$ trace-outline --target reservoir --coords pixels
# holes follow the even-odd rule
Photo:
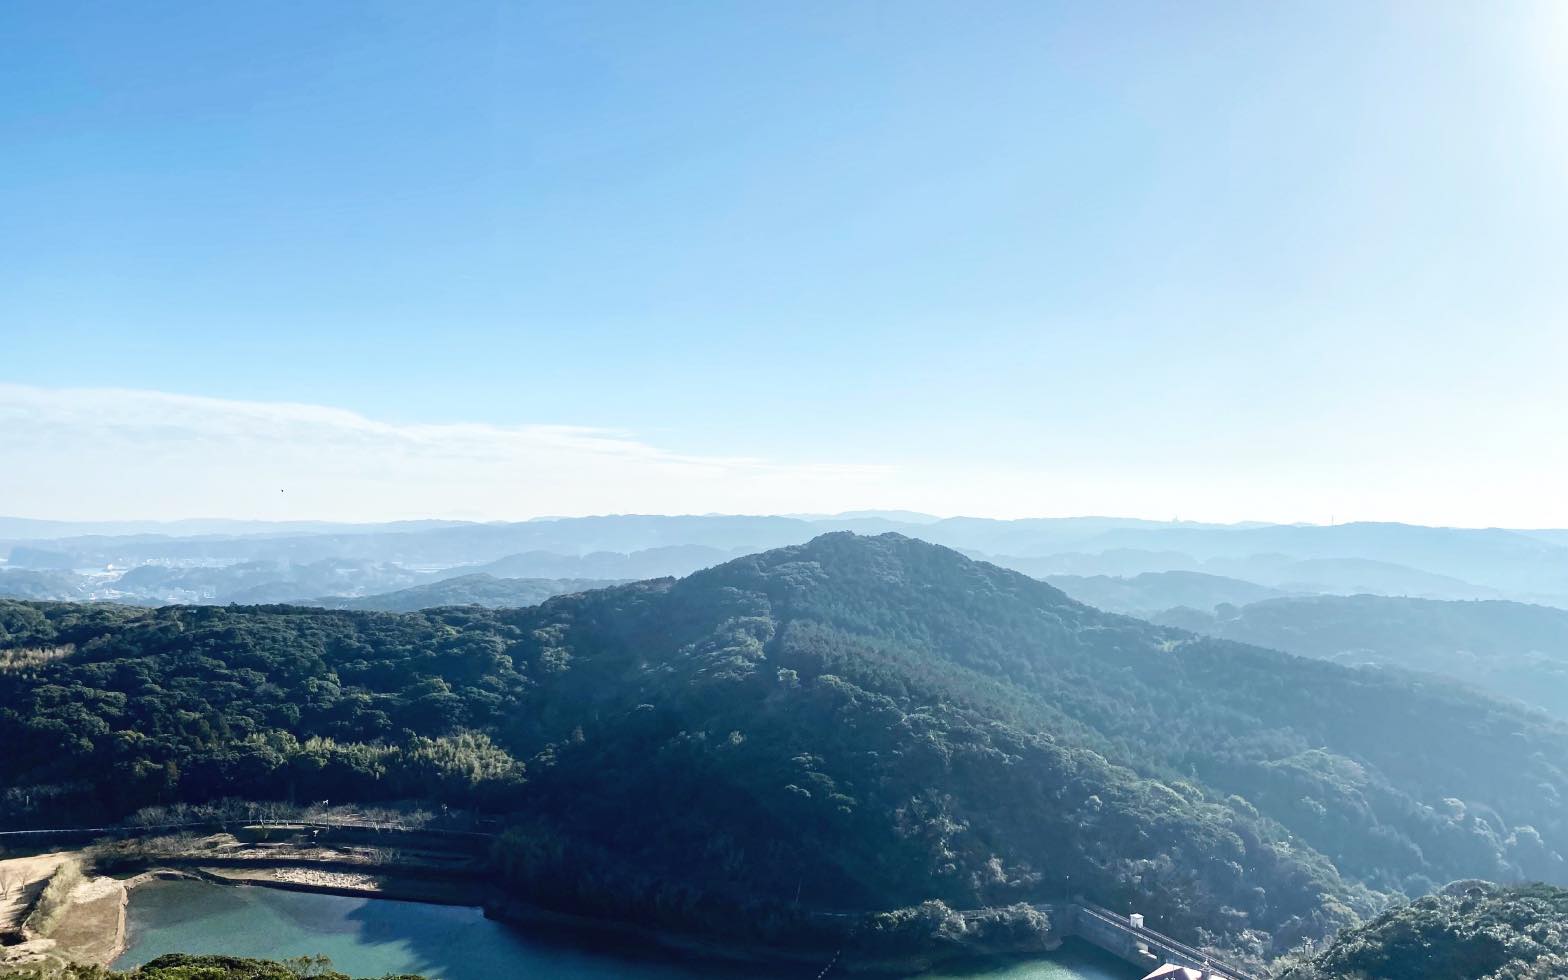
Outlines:
[[[487,919],[475,908],[345,897],[191,881],[153,881],[131,891],[127,922],[127,950],[112,966],[125,970],[168,952],[215,953],[275,959],[321,954],[330,957],[335,969],[355,977],[379,977],[387,974],[418,973],[437,980],[487,980],[498,977],[525,977],[546,980],[740,980],[761,976],[814,977],[817,971],[793,963],[767,975],[754,966],[727,966],[604,950],[582,940],[557,943],[537,933],[522,931]],[[920,974],[924,980],[1136,980],[1137,970],[1095,951],[1067,946],[1059,956],[951,972]]]

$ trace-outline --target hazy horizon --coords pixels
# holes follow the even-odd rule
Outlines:
[[[425,523],[478,524],[510,524],[624,518],[721,518],[756,519],[777,518],[814,522],[880,519],[910,527],[953,520],[972,520],[1005,522],[1054,521],[1079,521],[1134,522],[1156,526],[1226,528],[1275,527],[1326,528],[1351,526],[1388,525],[1453,530],[1541,532],[1564,530],[1568,527],[1488,525],[1432,524],[1398,520],[1342,521],[1326,522],[1252,519],[1220,520],[1146,517],[1132,514],[1077,513],[995,516],[960,512],[939,514],[894,507],[867,507],[841,511],[806,512],[674,511],[611,511],[574,514],[543,514],[514,517],[457,516],[433,514],[416,514],[380,519],[345,519],[305,517],[271,518],[194,513],[176,517],[154,518],[132,516],[73,518],[56,518],[17,513],[0,513],[0,521],[8,520],[61,525],[144,525],[171,526],[189,524],[376,526]]]
[[[1568,516],[1550,481],[1514,482],[1514,496],[1488,494],[1506,481],[1474,464],[1445,485],[1443,498],[1396,475],[1380,488],[1361,486],[1343,493],[1281,486],[1279,477],[1204,489],[1201,458],[1193,458],[1181,483],[1152,483],[1138,460],[1127,460],[1125,475],[1069,467],[1046,473],[1002,463],[966,468],[930,462],[845,464],[677,453],[638,438],[637,433],[571,426],[470,423],[396,425],[344,410],[293,403],[243,402],[122,389],[47,389],[0,383],[0,420],[4,420],[9,464],[0,474],[0,511],[48,520],[179,520],[195,514],[246,520],[380,521],[414,519],[509,520],[614,513],[824,513],[884,509],[1006,519],[1097,514],[1161,521],[1308,523],[1397,522],[1435,526],[1544,528],[1568,525]],[[1556,463],[1545,444],[1522,467]],[[1518,501],[1521,486],[1538,499]]]

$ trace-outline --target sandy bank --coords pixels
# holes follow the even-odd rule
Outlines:
[[[27,941],[0,947],[0,965],[67,961],[106,966],[125,952],[127,908],[131,892],[142,883],[162,878],[190,878],[231,885],[251,885],[369,898],[483,906],[493,897],[473,857],[426,850],[326,846],[311,840],[304,847],[289,841],[239,839],[227,833],[207,836],[115,842],[0,861],[0,931]],[[41,935],[23,924],[52,877],[66,864],[116,871],[117,876],[88,876],[74,886]]]

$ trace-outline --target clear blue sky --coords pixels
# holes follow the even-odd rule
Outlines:
[[[1374,517],[1485,524],[1566,523],[1563,376],[1568,365],[1568,11],[1550,3],[551,3],[88,3],[12,0],[0,19],[0,382],[30,387],[8,425],[69,410],[70,390],[107,388],[340,408],[390,426],[573,426],[615,430],[661,452],[696,457],[756,457],[781,466],[875,466],[896,474],[853,494],[786,501],[719,494],[687,509],[883,505],[998,514],[1110,511],[1165,517],[1312,519]],[[454,502],[450,510],[503,517],[573,509],[569,486],[556,495]],[[89,480],[111,464],[58,422],[56,453]],[[41,516],[142,516],[109,499],[81,498]],[[226,490],[179,506],[247,517]],[[52,510],[12,484],[10,512]],[[440,509],[412,497],[386,512]],[[346,501],[326,495],[319,511],[341,516]]]

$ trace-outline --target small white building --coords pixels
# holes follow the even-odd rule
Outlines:
[[[1165,964],[1146,976],[1143,980],[1227,980],[1223,975],[1216,973],[1206,973],[1202,970],[1170,964]]]

